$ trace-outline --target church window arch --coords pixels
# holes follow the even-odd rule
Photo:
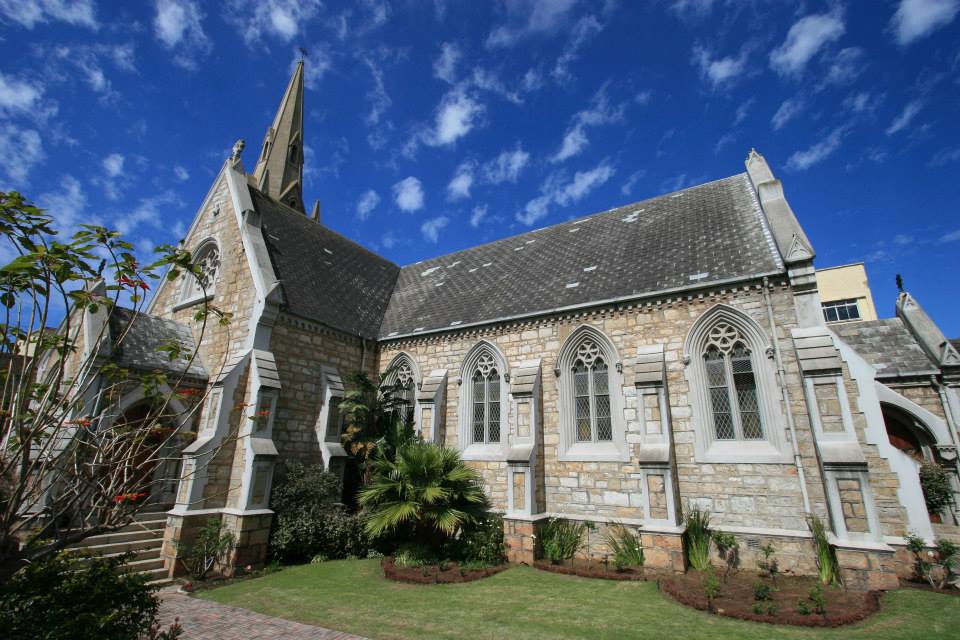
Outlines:
[[[185,304],[203,299],[210,299],[214,295],[221,266],[221,255],[219,247],[216,241],[210,238],[201,243],[193,253],[192,260],[197,272],[190,274],[185,274],[182,300]]]
[[[769,355],[771,349],[769,339],[763,330],[747,315],[726,305],[716,305],[701,316],[690,330],[684,348],[696,436],[695,449],[698,460],[716,462],[786,462],[789,458],[776,380]]]
[[[398,391],[394,396],[402,402],[401,411],[403,417],[406,422],[411,423],[415,421],[417,404],[416,393],[421,380],[416,365],[410,356],[405,353],[400,353],[389,364],[385,381],[390,385],[398,385]]]
[[[460,397],[460,447],[464,452],[464,457],[468,459],[503,458],[508,432],[508,391],[506,382],[507,362],[495,345],[486,341],[481,341],[471,349],[464,361],[461,370]]]
[[[623,385],[619,355],[610,340],[601,331],[585,325],[572,333],[558,353],[557,368],[561,430],[562,460],[629,460],[625,436]]]

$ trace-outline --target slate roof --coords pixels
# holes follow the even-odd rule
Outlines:
[[[779,272],[784,269],[746,173],[516,236],[403,267],[380,327],[380,338],[536,314],[571,307]]]
[[[264,237],[274,269],[283,289],[286,310],[294,314],[352,334],[375,338],[400,269],[397,265],[371,252],[343,236],[308,218],[302,213],[269,198],[251,186],[250,191],[256,210],[260,213]]]
[[[936,373],[935,367],[899,317],[878,320],[832,324],[828,326],[870,364],[876,368],[878,378],[885,378]]]
[[[189,377],[206,381],[208,376],[199,357],[190,362],[190,357],[196,350],[196,345],[190,328],[176,321],[135,312],[129,309],[116,307],[110,315],[109,320],[111,335],[115,341],[129,326],[129,332],[125,335],[113,353],[113,360],[122,367],[144,370],[161,370],[178,375],[186,372]],[[174,342],[181,346],[182,352],[178,358],[171,361],[166,352],[158,351],[158,347]],[[136,314],[136,319],[130,324]]]

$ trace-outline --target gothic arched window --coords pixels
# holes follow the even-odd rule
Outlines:
[[[757,388],[751,353],[736,328],[727,323],[721,322],[714,326],[709,333],[707,347],[703,353],[709,389],[714,436],[717,440],[763,440],[764,434],[757,393]]]
[[[499,443],[501,439],[500,378],[495,362],[491,355],[484,353],[478,359],[471,378],[472,391],[471,414],[471,431],[473,443]]]
[[[194,274],[185,274],[185,283],[183,293],[183,300],[187,302],[199,299],[204,296],[209,297],[213,295],[221,263],[221,258],[219,248],[215,241],[210,240],[201,244],[194,254],[193,261],[196,270]]]
[[[608,367],[596,343],[588,339],[582,342],[576,351],[576,358],[571,369],[573,379],[576,420],[576,442],[586,442],[611,441],[613,437],[610,404]]]
[[[618,355],[611,342],[602,332],[589,326],[584,326],[572,333],[559,352],[555,372],[558,377],[558,398],[561,426],[561,459],[572,460],[624,461],[629,459],[629,449],[626,442],[622,377]]]
[[[387,368],[386,383],[394,387],[394,398],[402,403],[400,410],[405,421],[412,424],[415,420],[417,402],[416,395],[417,387],[420,382],[417,369],[412,360],[406,353],[401,353],[392,360]]]
[[[471,349],[465,358],[461,369],[459,393],[459,445],[466,459],[501,459],[505,454],[505,446],[508,439],[508,419],[509,407],[505,375],[508,371],[506,362],[499,350],[491,342],[481,341]]]
[[[727,305],[718,304],[707,311],[695,322],[687,337],[684,348],[690,402],[693,410],[696,459],[701,462],[736,463],[784,463],[792,458],[784,427],[785,422],[773,366],[770,361],[772,350],[768,337],[758,324],[745,313]]]

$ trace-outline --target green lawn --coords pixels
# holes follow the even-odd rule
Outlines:
[[[291,567],[272,574],[201,592],[200,597],[297,621],[324,626],[374,638],[419,638],[428,637],[476,640],[484,638],[643,638],[657,640],[723,638],[799,638],[820,637],[880,640],[898,638],[936,639],[960,636],[960,598],[907,589],[885,595],[881,611],[861,624],[834,630],[811,630],[739,621],[713,616],[676,604],[658,592],[654,583],[618,582],[558,575],[526,567],[515,567],[492,577],[462,585],[405,585],[383,578],[377,560],[358,560]]]

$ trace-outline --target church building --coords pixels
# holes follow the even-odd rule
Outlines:
[[[940,462],[957,483],[957,424],[960,417],[960,354],[913,297],[901,292],[895,319],[826,322],[817,286],[814,249],[786,198],[783,185],[761,154],[751,150],[742,170],[726,178],[401,267],[323,225],[318,206],[308,216],[304,198],[304,76],[298,64],[272,124],[246,171],[240,143],[215,178],[182,243],[202,267],[207,297],[188,277],[162,283],[148,309],[157,329],[197,335],[193,315],[204,298],[233,315],[231,325],[208,327],[198,345],[207,397],[199,415],[196,438],[183,452],[179,485],[171,488],[163,551],[168,572],[174,571],[179,541],[188,541],[210,517],[219,517],[237,537],[234,566],[264,563],[271,521],[270,488],[290,459],[319,465],[341,474],[347,459],[338,407],[351,373],[391,371],[410,386],[416,428],[424,439],[455,448],[480,473],[494,508],[503,513],[510,560],[533,562],[537,522],[549,517],[627,524],[641,531],[648,566],[683,571],[683,513],[696,506],[711,513],[713,527],[738,536],[745,566],[751,566],[761,545],[773,544],[783,572],[816,573],[808,515],[826,522],[847,583],[861,588],[895,588],[898,574],[911,571],[904,537],[913,532],[929,540],[959,534],[957,510],[935,515],[927,511],[918,473],[922,461]]]

